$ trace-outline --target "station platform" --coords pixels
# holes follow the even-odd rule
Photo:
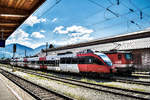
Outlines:
[[[11,92],[2,80],[0,77],[0,100],[17,100],[16,96]]]
[[[1,74],[0,75],[0,100],[36,100],[26,92],[19,87],[15,84],[9,80],[4,76]]]

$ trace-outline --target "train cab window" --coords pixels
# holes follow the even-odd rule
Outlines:
[[[104,65],[104,63],[98,59],[94,58],[96,59],[93,59],[93,63],[96,64],[100,65]]]
[[[119,60],[123,57],[122,56],[121,54],[118,54],[118,58]]]
[[[126,52],[125,57],[127,60],[132,60],[132,58],[133,58],[131,53],[127,53]]]

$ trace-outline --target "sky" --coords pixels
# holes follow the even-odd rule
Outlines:
[[[126,33],[149,29],[150,25],[150,0],[46,0],[46,2],[37,9],[19,28],[7,39],[6,44],[18,43],[29,47],[34,48],[33,49],[46,44],[46,42],[53,45],[62,46],[84,42],[90,41],[106,37],[109,37],[121,34],[126,34]]]

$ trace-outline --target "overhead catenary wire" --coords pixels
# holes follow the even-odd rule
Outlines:
[[[114,16],[119,17],[117,13],[114,12],[108,8],[106,8],[98,3],[92,0],[87,0],[90,2],[100,7],[101,7],[114,15]]]
[[[101,24],[108,21],[113,20],[119,18],[117,17],[110,17],[112,18],[108,18],[104,20],[96,22],[97,23],[94,23],[86,25],[84,26],[86,27],[95,26],[93,25]],[[132,13],[138,12],[138,10],[133,11],[135,12],[130,12],[130,11],[126,13],[119,15],[119,17],[125,16]],[[150,6],[147,7],[143,8],[142,9],[142,10],[150,8]]]
[[[100,28],[97,28],[99,29],[95,31],[95,35],[99,34],[99,31],[103,31],[101,30],[112,28],[117,26],[118,25],[124,24],[124,22],[118,22],[118,23],[104,27]],[[138,17],[133,20],[137,21],[138,19]],[[123,31],[125,32],[119,33],[121,34],[126,32],[128,31]],[[149,22],[145,22],[145,24],[147,23]],[[129,31],[127,32],[131,32],[133,31]],[[141,30],[141,28],[138,29]],[[131,23],[131,22],[130,21],[130,23]],[[144,27],[143,26],[143,28],[144,28]],[[97,32],[98,32],[98,33],[97,34]],[[118,35],[119,35],[119,34],[118,33]]]
[[[150,17],[150,15],[149,15],[145,13],[138,7],[130,0],[128,0],[132,6],[134,6],[138,11],[139,9],[140,14],[138,15],[140,15],[140,19],[143,19],[143,14],[147,16],[148,17]]]
[[[55,3],[51,6],[40,16],[38,17],[40,17],[44,16],[47,12],[51,11],[54,7],[62,1],[63,0],[55,0]]]

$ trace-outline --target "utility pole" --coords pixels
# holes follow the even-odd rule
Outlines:
[[[47,55],[47,54],[48,42],[46,42],[46,57]]]
[[[15,62],[14,59],[16,51],[16,44],[14,44],[13,47],[13,61],[12,72],[14,72],[14,66]]]
[[[25,50],[25,58],[26,56],[26,48]]]

